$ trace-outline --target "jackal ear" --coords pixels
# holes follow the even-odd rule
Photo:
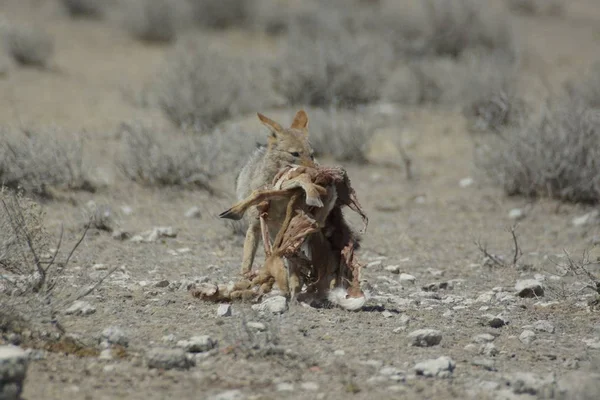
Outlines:
[[[269,128],[272,134],[271,136],[275,138],[278,134],[282,133],[283,129],[281,125],[260,113],[257,113],[259,119],[263,124]]]
[[[300,129],[306,129],[308,126],[308,118],[307,113],[303,110],[299,110],[296,114],[293,121],[291,125],[291,128]]]

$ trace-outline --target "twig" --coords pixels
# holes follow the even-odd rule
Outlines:
[[[522,255],[522,251],[520,248],[516,234],[516,231],[517,225],[513,225],[510,229],[510,232],[512,236],[514,247],[513,264],[511,265],[516,266],[518,261],[521,257]]]
[[[91,226],[92,222],[92,218],[90,218],[90,220],[86,226],[83,233],[82,234],[78,241],[71,250],[63,265],[64,266],[68,265],[70,259],[75,251],[81,243],[82,242]]]
[[[63,225],[61,223],[61,229],[58,243],[55,250],[54,254],[51,260],[49,261],[47,266],[45,270],[47,272],[49,269],[54,263],[61,247],[64,231]]]
[[[495,264],[502,267],[506,267],[507,266],[505,262],[500,259],[487,251],[487,246],[482,244],[480,240],[476,240],[475,243],[480,251],[484,254],[483,255],[489,259]]]
[[[40,260],[34,247],[33,242],[29,233],[27,229],[22,228],[21,231],[25,237],[26,242],[29,249],[31,253],[34,258],[34,263],[37,271],[40,276],[38,280],[32,289],[34,292],[38,292],[44,284],[46,279],[46,271],[41,265]],[[14,220],[14,216],[9,209],[4,199],[1,200],[3,204],[9,220],[12,226],[15,233],[19,232],[19,227]],[[13,211],[18,213],[19,222],[24,223],[25,219],[20,208],[18,198],[13,194],[13,199],[16,203],[17,206]]]
[[[56,308],[61,308],[65,305],[79,300],[85,297],[91,293],[99,287],[104,281],[106,279],[115,271],[120,267],[116,266],[111,269],[101,278],[92,286],[79,295],[73,299],[70,299],[66,300],[58,307]]]

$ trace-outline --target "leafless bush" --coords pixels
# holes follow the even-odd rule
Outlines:
[[[63,5],[71,17],[98,19],[103,17],[104,13],[104,8],[106,0],[62,0]]]
[[[350,106],[371,102],[379,98],[381,86],[390,66],[392,52],[388,43],[373,37],[353,34],[343,26],[339,20],[333,18],[325,22],[318,22],[310,34],[298,21],[291,26],[283,50],[276,67],[278,88],[291,104],[301,104],[317,106],[331,105]],[[327,18],[326,14],[320,18]]]
[[[457,57],[467,50],[472,49],[483,49],[488,51],[503,52],[509,56],[513,56],[515,51],[513,38],[507,17],[501,13],[492,11],[491,3],[474,0],[428,0],[424,3],[426,8],[426,22],[430,27],[427,40],[429,48],[433,54]]]
[[[593,268],[600,266],[600,259],[594,260],[590,259],[589,251],[584,250],[580,260],[573,259],[569,253],[565,250],[566,263],[555,263],[559,270],[561,270],[568,274],[583,280],[583,288],[590,290],[600,295],[600,276],[593,272]]]
[[[15,189],[20,188],[31,194],[49,198],[53,197],[55,190],[83,190],[92,191],[96,188],[89,178],[87,167],[84,162],[81,142],[78,138],[65,136],[53,128],[38,131],[26,130],[19,132],[13,132],[6,129],[0,129],[0,184]]]
[[[25,198],[20,194],[16,194],[3,187],[0,191],[0,267],[10,273],[22,275],[34,275],[38,270],[28,270],[36,264],[36,259],[49,250],[49,236],[43,224],[44,218],[44,212],[38,204],[29,199]]]
[[[357,112],[331,109],[326,111],[320,110],[315,110],[311,112],[311,142],[315,150],[317,156],[323,155],[332,157],[337,161],[348,161],[362,163],[367,161],[366,155],[371,138],[376,127],[373,121],[369,120]]]
[[[104,280],[114,272],[116,268],[110,270],[91,285],[78,290],[74,289],[74,275],[69,274],[69,264],[76,251],[85,238],[90,225],[88,224],[76,241],[70,248],[63,250],[64,234],[62,228],[56,242],[51,243],[51,238],[43,224],[43,212],[38,205],[16,193],[3,190],[0,194],[0,273],[0,334],[7,333],[19,336],[25,326],[31,333],[24,339],[45,345],[66,333],[58,320],[58,315],[68,305],[90,294],[102,284]],[[58,331],[56,335],[41,335],[33,329],[42,325],[44,331],[48,332],[48,322]],[[49,250],[49,244],[55,245],[55,249]],[[86,278],[86,286],[90,282]]]
[[[521,116],[524,106],[516,94],[516,65],[501,53],[465,52],[459,59],[438,57],[420,59],[401,66],[392,74],[383,91],[383,97],[390,101],[411,105],[430,104],[458,105],[463,109],[465,116],[473,120],[473,126],[478,129],[497,131],[517,122]]]
[[[37,28],[22,26],[16,26],[6,30],[6,46],[9,53],[16,62],[22,65],[30,66],[47,67],[54,52],[54,46],[52,37]]]
[[[563,0],[506,0],[508,6],[510,10],[518,14],[530,16],[562,16],[565,12],[565,5]]]
[[[156,82],[155,91],[158,104],[172,121],[183,127],[191,127],[199,131],[209,129],[229,117],[254,111],[272,105],[276,100],[272,87],[272,80],[263,60],[251,59],[243,55],[234,56],[197,41],[186,41],[179,45],[169,56],[165,66]]]
[[[177,22],[176,17],[175,2],[168,0],[135,0],[129,7],[126,14],[126,23],[127,27],[135,37],[141,40],[149,42],[169,42],[175,39]]]
[[[579,104],[563,101],[558,101],[548,105],[534,118],[498,136],[478,149],[478,165],[497,182],[502,185],[508,195],[538,196],[543,195],[567,201],[580,202],[598,202],[600,198],[600,115],[597,110],[587,108]]]
[[[234,27],[247,26],[255,1],[253,0],[191,0],[193,17],[199,26],[214,29],[224,29]]]
[[[130,179],[141,184],[151,186],[195,186],[212,191],[211,179],[218,172],[215,161],[217,156],[209,145],[208,141],[203,141],[198,137],[179,135],[160,131],[152,127],[136,124],[123,124],[125,144],[124,151],[121,156],[120,165],[123,172]]]
[[[585,106],[598,109],[600,106],[600,62],[595,62],[581,78],[568,81],[566,87],[567,93],[572,101],[581,103]]]
[[[462,75],[462,89],[458,98],[463,99],[463,114],[472,121],[472,127],[478,131],[487,131],[498,132],[509,127],[518,125],[525,116],[527,109],[526,105],[517,93],[517,75],[516,64],[504,57],[504,53],[493,53],[488,55],[474,54],[467,54],[463,56],[466,75]]]

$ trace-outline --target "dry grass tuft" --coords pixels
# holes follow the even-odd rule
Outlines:
[[[581,78],[569,81],[566,86],[567,93],[571,101],[582,103],[583,105],[591,108],[600,109],[600,62],[595,62]]]
[[[366,118],[357,112],[348,111],[333,109],[327,110],[315,110],[310,112],[311,122],[311,143],[317,156],[323,156],[332,157],[335,161],[345,162],[366,163],[370,140],[376,127],[374,122]]]
[[[9,273],[23,275],[34,275],[37,271],[28,269],[35,265],[35,257],[46,253],[49,247],[49,236],[43,225],[44,213],[41,207],[33,201],[24,197],[20,194],[16,194],[3,187],[0,191],[0,267]],[[33,248],[32,252],[29,247]]]
[[[186,41],[177,46],[169,55],[163,69],[156,82],[155,93],[158,104],[169,118],[179,126],[205,132],[228,118],[266,108],[277,101],[272,88],[271,77],[263,60],[251,59],[243,55],[231,55],[221,50],[211,47],[207,43],[198,41]]]
[[[7,51],[18,64],[26,66],[47,67],[54,53],[54,43],[52,37],[38,28],[20,26],[14,27],[7,30],[5,39]]]
[[[0,129],[0,184],[15,189],[19,188],[30,194],[48,198],[52,198],[56,190],[78,190],[95,191],[95,186],[90,180],[87,167],[84,160],[81,141],[74,137],[67,137],[54,129],[35,130],[24,130],[20,132],[13,132],[6,129]]]
[[[559,101],[549,105],[533,118],[519,126],[495,137],[493,141],[480,148],[478,164],[490,176],[503,187],[507,195],[547,196],[566,201],[597,203],[600,199],[600,112],[575,103],[564,101]]]
[[[552,16],[556,17],[565,15],[565,4],[564,0],[506,0],[507,5],[511,11],[517,14],[528,16]]]
[[[71,17],[78,18],[101,19],[104,15],[104,7],[107,0],[62,0],[62,4]]]
[[[299,104],[315,106],[352,106],[377,100],[380,96],[381,86],[390,67],[393,53],[389,44],[372,36],[354,34],[344,27],[341,21],[324,13],[319,17],[326,21],[296,21],[291,26],[276,66],[277,79],[276,77],[277,88],[290,104]]]
[[[126,26],[135,38],[148,42],[171,42],[176,38],[178,21],[175,6],[173,2],[168,0],[135,0],[129,7],[125,15],[126,21]]]
[[[120,162],[121,169],[128,178],[143,185],[152,186],[193,186],[212,191],[211,180],[218,171],[215,164],[216,156],[209,146],[204,146],[209,141],[202,141],[197,137],[175,134],[158,130],[153,127],[137,124],[123,124],[125,147]]]
[[[191,0],[193,18],[200,27],[212,29],[225,29],[235,27],[244,27],[248,25],[255,4],[255,0]]]

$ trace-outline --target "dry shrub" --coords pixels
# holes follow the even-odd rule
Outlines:
[[[43,225],[44,213],[41,207],[33,201],[10,191],[6,188],[0,188],[0,267],[9,273],[23,275],[34,275],[37,271],[29,269],[35,266],[35,256],[38,257],[47,252],[49,245],[49,236]]]
[[[560,101],[550,104],[535,117],[516,128],[499,135],[480,149],[478,164],[489,175],[502,186],[508,195],[547,196],[566,201],[597,203],[600,199],[600,115],[597,111],[569,101]]]
[[[7,50],[14,60],[21,65],[43,67],[47,67],[54,53],[54,45],[52,37],[38,28],[23,26],[16,26],[7,30],[6,35],[6,44]]]
[[[175,9],[176,5],[172,0],[135,0],[129,7],[125,15],[127,28],[130,30],[133,36],[143,41],[152,42],[169,42],[175,39],[177,32],[177,14]]]
[[[191,0],[193,18],[199,26],[212,29],[225,29],[235,27],[243,27],[247,25],[251,16],[255,1],[251,0]]]
[[[334,14],[323,13],[318,16],[326,21],[316,22],[311,28],[307,28],[304,22],[297,21],[291,26],[276,67],[278,89],[291,104],[300,104],[316,106],[334,105],[339,106],[351,106],[376,101],[379,97],[382,84],[391,64],[392,51],[388,44],[374,37],[354,34],[344,27]]]
[[[185,41],[178,45],[169,55],[165,65],[156,82],[155,89],[156,99],[159,105],[168,117],[179,126],[200,131],[206,130],[231,117],[268,107],[276,102],[272,87],[272,79],[263,61],[242,55],[232,55],[199,41]]]
[[[346,162],[367,163],[366,157],[371,137],[376,127],[373,121],[366,118],[358,112],[330,109],[328,110],[313,110],[310,114],[311,121],[310,125],[311,143],[317,156],[328,156],[337,161]]]
[[[0,128],[0,184],[15,189],[20,188],[31,194],[48,198],[52,198],[56,190],[81,190],[94,191],[95,188],[89,177],[88,169],[84,162],[81,140],[75,137],[70,137],[54,129],[49,128],[38,131],[30,130],[15,132]]]
[[[593,108],[600,108],[600,62],[595,62],[581,78],[569,81],[566,85],[567,93],[571,101],[582,103],[585,106]]]
[[[182,135],[162,131],[150,126],[137,123],[122,125],[125,143],[123,155],[121,155],[120,166],[125,175],[131,180],[147,186],[195,186],[208,190],[212,190],[211,179],[219,172],[216,167],[215,162],[217,155],[213,152],[209,142],[198,137]]]
[[[409,105],[436,104],[460,106],[467,117],[472,119],[477,129],[498,130],[517,121],[521,116],[523,105],[516,95],[516,64],[501,53],[488,53],[471,51],[463,54],[459,59],[449,58],[426,58],[402,65],[392,74],[383,91],[383,97],[390,101]]]
[[[334,1],[330,5],[336,15],[341,14],[342,24],[354,33],[369,32],[391,44],[400,58],[413,58],[427,55],[432,56],[459,57],[466,51],[477,49],[496,52],[504,52],[508,55],[514,55],[515,45],[508,16],[490,1],[474,0],[420,0],[409,1],[383,0],[375,2],[358,2],[350,7],[347,1]],[[322,5],[319,9],[329,10],[328,6]]]
[[[104,8],[106,4],[106,0],[62,0],[63,5],[71,17],[82,18],[98,19],[104,17]]]
[[[563,0],[506,0],[508,6],[510,10],[517,14],[529,16],[562,16],[565,12],[565,4]]]
[[[458,57],[467,50],[478,49],[496,52],[503,52],[510,57],[515,56],[514,40],[508,18],[503,13],[493,11],[492,3],[475,0],[427,0],[423,3],[426,8],[426,24],[430,30],[427,34],[427,46],[433,54],[444,56]]]

